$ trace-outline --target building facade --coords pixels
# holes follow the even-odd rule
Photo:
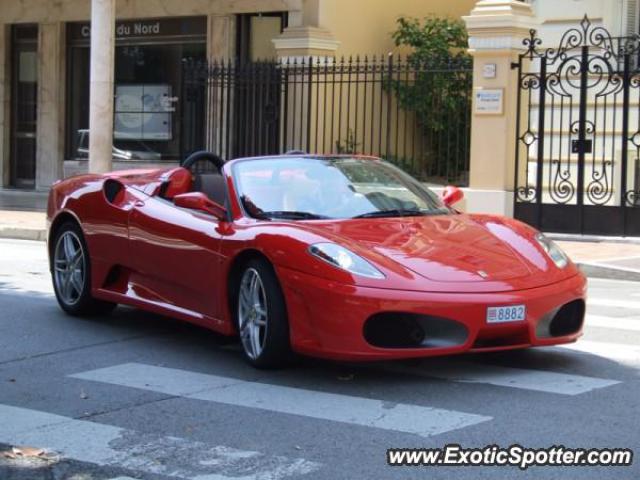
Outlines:
[[[112,168],[124,168],[175,163],[184,156],[186,139],[194,127],[183,113],[185,99],[180,96],[184,62],[211,59],[240,59],[253,60],[277,57],[383,54],[394,49],[391,34],[398,16],[422,17],[431,14],[458,18],[473,8],[474,0],[400,0],[393,2],[381,0],[157,0],[112,0],[115,4],[115,35],[112,114],[113,122]],[[58,178],[87,169],[89,150],[91,42],[92,36],[91,4],[101,7],[101,0],[0,0],[0,167],[2,187],[45,190]]]

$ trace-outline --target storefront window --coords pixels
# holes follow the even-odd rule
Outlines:
[[[116,26],[115,71],[114,80],[114,135],[113,156],[115,160],[154,161],[182,159],[191,148],[183,138],[188,136],[193,143],[192,129],[203,130],[194,125],[189,125],[189,118],[182,118],[183,102],[181,91],[182,87],[183,62],[189,59],[202,60],[206,59],[206,19],[201,17],[189,17],[180,19],[146,20],[119,22]],[[68,159],[84,159],[88,158],[89,126],[89,82],[90,60],[89,43],[90,31],[88,23],[72,23],[68,29],[68,89],[67,93],[68,113],[66,155]]]

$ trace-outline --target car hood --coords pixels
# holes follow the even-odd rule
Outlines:
[[[554,281],[560,272],[541,249],[529,231],[522,229],[518,230],[498,218],[460,214],[417,217],[401,217],[314,223],[314,229],[322,229],[325,234],[379,265],[385,266],[378,259],[384,257],[426,279],[439,283],[487,283],[512,284],[514,280],[527,279],[516,283],[530,288]]]

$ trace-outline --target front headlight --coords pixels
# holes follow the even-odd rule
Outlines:
[[[558,268],[563,268],[567,266],[569,259],[565,252],[554,242],[550,239],[545,236],[545,235],[541,233],[535,236],[537,241],[543,249],[552,260]]]
[[[384,274],[364,259],[347,249],[339,245],[332,243],[318,243],[310,246],[308,250],[310,254],[334,266],[353,274],[370,278],[380,279],[385,278]]]

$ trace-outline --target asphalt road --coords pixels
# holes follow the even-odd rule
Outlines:
[[[500,446],[596,448],[617,447],[640,451],[640,283],[592,279],[585,338],[572,346],[412,362],[347,365],[306,359],[291,369],[273,372],[255,371],[244,363],[236,345],[209,332],[168,319],[121,307],[108,317],[89,320],[71,318],[60,312],[51,291],[43,243],[0,240],[0,452],[11,452],[14,445],[46,450],[41,456],[33,457],[38,451],[23,450],[27,457],[0,454],[0,480],[108,480],[117,478],[218,480],[233,479],[455,479],[640,479],[640,457],[629,467],[532,467],[523,472],[514,467],[389,467],[386,463],[387,448],[437,448],[454,442],[466,447]]]

